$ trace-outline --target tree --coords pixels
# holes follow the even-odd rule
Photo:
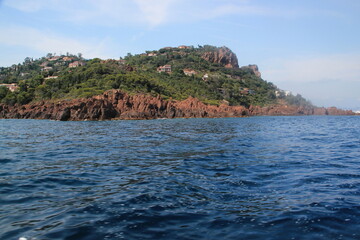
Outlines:
[[[7,87],[3,86],[0,86],[0,100],[4,98],[5,98],[5,97],[10,91]]]
[[[23,104],[21,105],[26,104],[32,101],[33,97],[31,93],[25,92],[20,92],[17,96],[17,103],[21,104]]]
[[[2,102],[8,105],[13,105],[17,102],[17,98],[15,94],[12,92],[8,92],[8,93],[2,100]]]
[[[39,85],[35,90],[35,94],[36,98],[41,99],[49,99],[51,98],[51,94],[50,90],[47,86],[43,85]]]
[[[32,61],[33,60],[29,57],[26,57],[24,60],[24,65],[27,65],[31,63]]]
[[[19,90],[22,91],[26,92],[28,88],[28,86],[25,80],[23,80],[19,82]]]

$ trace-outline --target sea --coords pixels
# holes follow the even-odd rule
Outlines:
[[[63,239],[69,240],[136,239],[207,240],[232,239],[360,239],[360,116],[298,116],[276,117],[260,117],[204,119],[174,119],[61,122],[45,120],[0,120],[0,240],[28,240]]]

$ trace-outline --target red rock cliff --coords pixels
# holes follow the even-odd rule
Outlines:
[[[210,62],[214,63],[218,63],[226,67],[227,68],[239,68],[238,61],[236,54],[232,52],[229,48],[225,47],[220,47],[222,48],[218,48],[217,51],[211,51],[203,53],[202,58]]]
[[[275,106],[264,107],[252,106],[248,109],[242,106],[230,106],[223,104],[219,106],[207,105],[195,98],[190,97],[184,101],[164,100],[159,97],[153,97],[145,94],[129,95],[118,90],[110,90],[101,95],[86,99],[77,99],[69,101],[53,102],[40,102],[19,106],[0,105],[0,118],[20,118],[63,120],[99,120],[122,119],[145,119],[168,118],[201,118],[206,117],[210,118],[219,117],[235,117],[265,115],[355,115],[350,111],[346,111],[334,108],[307,108],[291,106]]]
[[[163,118],[218,117],[229,117],[231,116],[238,117],[249,114],[243,106],[231,107],[225,105],[217,106],[206,105],[195,98],[189,98],[183,101],[168,101],[164,100],[159,97],[153,97],[145,94],[129,95],[118,90],[110,90],[101,95],[86,99],[77,99],[69,101],[63,101],[55,103],[51,102],[41,102],[20,106],[16,106],[0,105],[0,118],[29,118],[34,119],[71,120],[99,120],[122,119],[148,119]]]

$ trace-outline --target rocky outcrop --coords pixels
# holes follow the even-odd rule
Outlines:
[[[184,101],[164,100],[160,96],[155,97],[144,94],[130,95],[118,90],[110,90],[101,95],[86,99],[77,99],[69,101],[53,102],[39,102],[26,105],[21,105],[9,106],[4,104],[0,105],[0,118],[48,119],[64,121],[93,120],[132,119],[180,118],[199,118],[236,117],[266,115],[355,115],[350,111],[346,111],[335,108],[320,108],[277,105],[265,107],[253,106],[246,108],[242,106],[230,106],[225,103],[219,106],[211,105],[207,105],[195,98],[190,97]]]
[[[249,69],[253,72],[255,76],[261,78],[261,74],[259,70],[257,65],[255,64],[249,64],[251,65],[241,67],[241,69]]]
[[[265,107],[254,106],[250,106],[249,111],[250,115],[253,116],[288,116],[309,115],[355,115],[355,113],[349,110],[346,110],[338,109],[334,107],[326,108],[297,106],[287,105],[274,105]]]
[[[231,107],[226,105],[214,106],[204,104],[197,99],[190,97],[183,101],[164,100],[159,97],[155,97],[143,94],[134,95],[130,95],[117,90],[110,90],[101,95],[86,99],[77,99],[69,101],[53,102],[40,102],[21,106],[15,105],[16,106],[0,105],[0,118],[13,118],[48,119],[65,121],[70,120],[99,120],[122,119],[145,119],[168,118],[176,118],[229,117],[239,117],[248,115],[248,110],[241,106]]]
[[[355,115],[355,113],[349,110],[345,110],[339,109],[335,107],[328,107],[330,108],[326,108],[327,112],[327,115]]]
[[[202,58],[212,63],[216,63],[220,64],[226,68],[239,68],[238,61],[236,54],[232,52],[229,48],[225,47],[220,47],[222,48],[217,48],[217,51],[209,51],[205,52],[202,54]]]

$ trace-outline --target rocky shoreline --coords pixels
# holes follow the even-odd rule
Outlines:
[[[240,106],[230,106],[223,104],[219,106],[207,105],[195,98],[190,97],[184,101],[165,100],[160,97],[155,97],[144,94],[130,95],[119,90],[110,90],[101,95],[86,99],[77,99],[68,101],[54,102],[48,102],[44,101],[25,105],[18,105],[12,106],[0,104],[0,118],[5,119],[45,119],[65,121],[104,120],[109,120],[122,119],[124,120],[168,118],[210,118],[233,117],[260,116],[284,116],[307,115],[356,115],[351,111],[338,109],[334,107],[329,108],[303,107],[283,105],[276,105],[264,107],[254,106],[247,108]]]

